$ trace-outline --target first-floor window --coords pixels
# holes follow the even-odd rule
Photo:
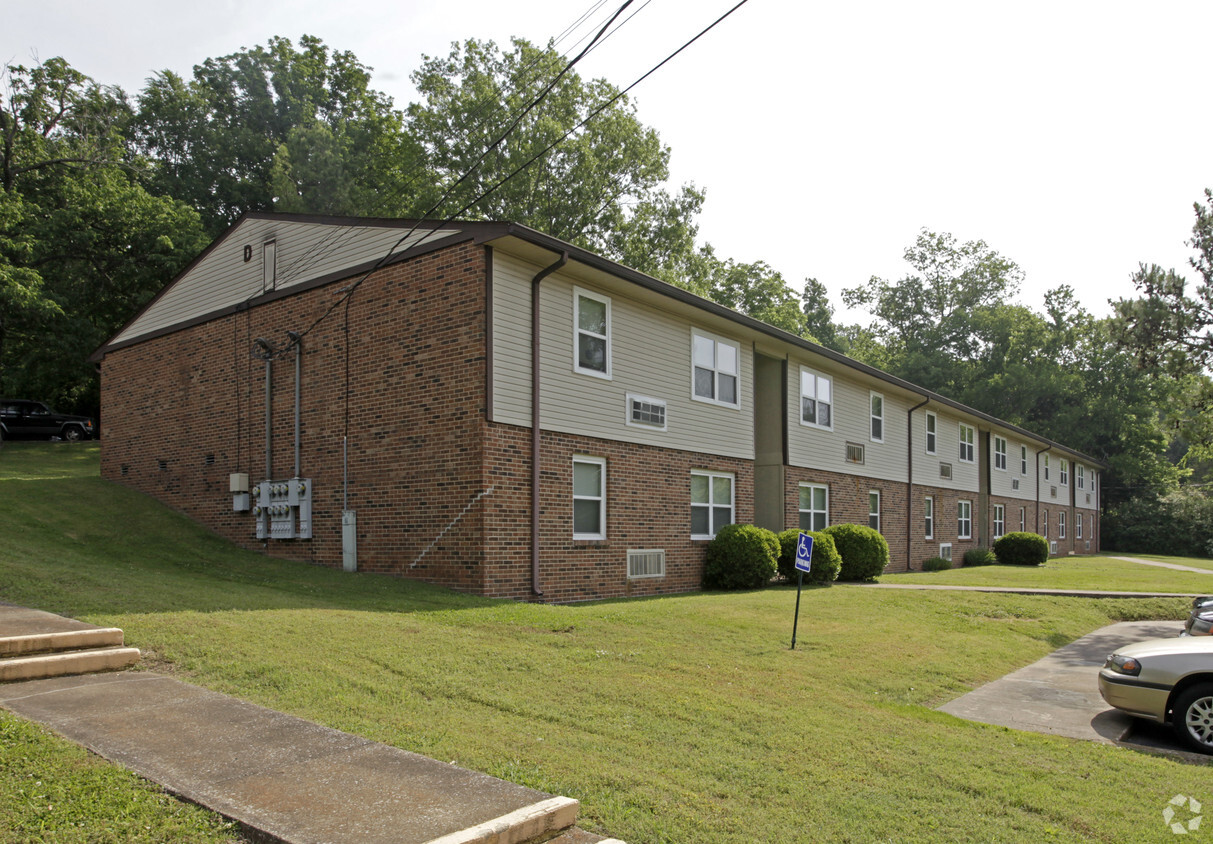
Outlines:
[[[996,539],[1002,537],[1005,531],[1005,505],[994,505],[993,526],[993,537]]]
[[[799,489],[799,529],[806,531],[821,531],[829,525],[828,514],[828,487],[822,485],[800,484]]]
[[[1081,514],[1077,514],[1075,522],[1076,539],[1083,539],[1083,524],[1084,520]]]
[[[709,472],[693,471],[691,475],[691,528],[692,538],[707,539],[713,538],[721,527],[734,523],[734,477],[730,474]]]
[[[1026,531],[1026,507],[1020,507],[1019,520],[1019,529],[1021,533]]]
[[[606,462],[604,458],[577,456],[573,458],[573,531],[574,539],[605,539],[605,524],[606,518],[605,489]]]
[[[876,531],[880,531],[880,492],[876,491],[870,491],[869,496],[869,526]]]
[[[1043,517],[1042,521],[1043,525],[1043,537],[1047,539],[1049,534],[1048,531],[1049,521],[1048,510],[1042,511]]]
[[[963,539],[971,538],[972,524],[971,501],[958,501],[958,538]]]
[[[924,506],[925,538],[929,539],[933,538],[934,511],[934,499],[931,495],[924,498]]]
[[[1058,539],[1066,539],[1066,513],[1064,510],[1058,512]]]

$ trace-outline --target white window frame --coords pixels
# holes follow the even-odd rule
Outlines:
[[[1050,458],[1048,454],[1044,454],[1044,480],[1047,481],[1049,480],[1050,472]]]
[[[958,520],[957,539],[972,539],[972,502],[969,500],[960,500],[958,503]]]
[[[925,533],[924,538],[929,540],[934,538],[934,496],[924,496],[924,529]]]
[[[1020,532],[1026,532],[1026,507],[1020,506]]]
[[[1067,526],[1066,521],[1066,510],[1058,510],[1058,539],[1066,539],[1066,530]]]
[[[927,411],[924,425],[925,437],[925,450],[927,454],[933,455],[937,454],[938,425],[937,414],[933,412]]]
[[[736,481],[733,473],[707,470],[690,470],[690,478],[700,476],[708,479],[708,502],[690,502],[692,515],[695,507],[706,507],[708,511],[708,526],[710,532],[714,524],[715,509],[726,506],[714,500],[716,479],[728,479],[730,483],[730,499],[727,506],[730,513],[730,521],[724,524],[734,523],[736,518],[735,502],[736,496]],[[709,540],[715,537],[715,532],[703,534],[697,534],[692,532],[690,537],[694,540]],[[692,526],[694,521],[692,516]]]
[[[802,426],[833,431],[834,423],[833,378],[802,366],[800,370],[800,394],[801,398],[798,417]],[[804,408],[806,399],[814,402],[814,417],[820,421],[821,416],[820,409],[823,404],[828,408],[829,424],[822,424],[818,421],[810,422],[805,420]],[[820,399],[823,383],[829,395],[829,400],[824,402]],[[805,388],[811,384],[812,388],[812,394]]]
[[[1007,471],[1007,448],[1008,444],[1006,438],[996,435],[994,438],[994,469],[1002,471]]]
[[[953,560],[952,553],[952,543],[939,543],[939,557],[950,562]]]
[[[878,443],[884,443],[883,431],[884,427],[884,395],[870,390],[869,408],[870,412],[870,423],[869,427],[870,441]]]
[[[576,532],[576,518],[574,512],[574,521],[573,540],[601,540],[606,538],[607,526],[606,518],[607,514],[606,504],[607,498],[607,463],[605,458],[585,455],[574,455],[572,459],[573,469],[573,485],[572,500],[575,502],[580,500],[597,501],[599,506],[599,531],[594,533]],[[595,465],[600,468],[601,485],[597,496],[579,495],[576,491],[576,464]]]
[[[1075,464],[1076,485],[1078,489],[1085,489],[1085,475],[1084,466],[1080,464]]]
[[[627,392],[625,400],[625,425],[657,431],[668,431],[668,406],[666,401]],[[663,411],[663,424],[659,426],[650,422],[637,421],[633,419],[633,402],[639,402],[661,407]]]
[[[1083,525],[1084,519],[1082,513],[1076,513],[1075,526],[1075,530],[1076,532],[1075,537],[1078,541],[1083,539]]]
[[[879,533],[881,529],[881,493],[877,490],[869,490],[869,525]],[[875,503],[875,510],[873,510],[873,499]]]
[[[741,394],[741,374],[742,364],[740,343],[723,338],[698,329],[691,329],[691,396],[693,400],[723,407],[739,409]],[[713,367],[702,367],[696,362],[695,353],[696,344],[699,339],[713,343]],[[713,397],[698,395],[696,371],[701,368],[712,372]],[[729,402],[719,399],[721,375],[734,377],[736,402]],[[719,362],[721,346],[732,349],[736,365],[736,372],[728,372],[721,369]]]
[[[963,423],[959,423],[959,433],[958,437],[959,445],[959,458],[960,462],[969,463],[975,463],[975,427]]]
[[[1063,459],[1059,459],[1059,484],[1063,486],[1068,486],[1069,471],[1068,468],[1069,465],[1067,460]]]
[[[573,372],[612,381],[612,348],[611,337],[612,317],[611,298],[582,288],[573,286]],[[605,305],[605,335],[599,335],[580,326],[580,305],[582,297]],[[580,337],[584,332],[588,336],[604,340],[604,359],[605,371],[582,366],[580,362]]]
[[[800,530],[818,531],[830,525],[829,516],[829,489],[828,485],[806,483],[799,483],[798,488],[798,524],[802,521],[804,516],[808,513],[810,528],[799,527]],[[823,491],[825,497],[824,510],[818,510],[814,508],[814,493],[817,489]],[[809,490],[809,509],[800,506],[799,494],[804,490]],[[813,527],[814,517],[819,514],[823,517],[824,524],[821,528]]]
[[[1026,477],[1028,474],[1027,445],[1021,445],[1021,475]]]
[[[1005,533],[1005,505],[995,504],[993,507],[993,523],[992,538],[995,539],[1001,538]]]
[[[1044,539],[1048,539],[1049,535],[1049,515],[1047,510],[1042,510],[1043,535]]]

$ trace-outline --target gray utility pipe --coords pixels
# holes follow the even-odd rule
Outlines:
[[[294,416],[294,478],[301,478],[301,360],[303,352],[302,334],[292,331],[286,331],[295,346],[295,373]]]
[[[531,355],[532,381],[531,398],[532,418],[531,467],[532,471],[531,510],[531,532],[532,594],[538,598],[544,594],[539,587],[540,575],[539,555],[540,545],[540,452],[541,448],[540,419],[540,283],[548,276],[563,267],[569,261],[569,252],[562,251],[558,260],[535,275],[532,282],[531,308],[532,312],[531,339]]]
[[[273,349],[265,339],[259,337],[253,342],[263,350],[261,356],[265,362],[265,479],[270,481],[273,477],[272,448],[272,367]]]

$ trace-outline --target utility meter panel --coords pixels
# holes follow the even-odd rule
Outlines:
[[[288,480],[260,482],[257,487],[257,503],[252,510],[256,521],[256,538],[261,539],[311,539],[312,483],[310,479],[293,478]]]

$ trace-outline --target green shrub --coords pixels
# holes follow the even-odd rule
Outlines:
[[[764,587],[775,575],[780,548],[779,540],[773,532],[756,526],[732,524],[721,528],[707,548],[704,575],[704,587],[711,589],[754,589]]]
[[[805,580],[810,583],[829,583],[837,579],[842,563],[841,558],[831,537],[822,532],[805,531],[814,539],[810,570],[806,575]],[[778,536],[781,548],[778,564],[780,574],[792,581],[796,581],[798,572],[795,567],[796,548],[801,531],[793,529],[781,532]]]
[[[976,547],[965,551],[963,558],[963,566],[975,566],[992,565],[999,561],[994,552],[988,548],[982,547]]]
[[[925,560],[922,566],[922,571],[927,572],[935,572],[950,569],[952,566],[952,562],[944,558],[936,556]]]
[[[1012,532],[1005,535],[995,542],[993,549],[998,562],[1002,564],[1025,565],[1038,565],[1047,561],[1049,556],[1049,544],[1043,536],[1027,532]]]
[[[890,556],[887,542],[879,532],[865,525],[847,524],[838,524],[827,528],[822,532],[832,538],[843,562],[837,579],[844,581],[863,581],[873,579],[881,573],[889,562]]]

